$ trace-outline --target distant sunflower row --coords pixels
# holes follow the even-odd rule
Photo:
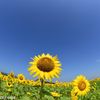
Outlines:
[[[0,71],[0,80],[3,81],[7,82],[7,83],[10,88],[11,85],[12,87],[14,83],[23,84],[35,86],[33,85],[39,85],[38,82],[31,80],[26,79],[24,75],[22,74],[18,74],[16,78],[13,71],[12,73],[11,71],[8,75],[3,75]]]
[[[90,90],[90,85],[89,81],[84,77],[86,76],[79,75],[81,76],[77,76],[76,79],[71,82],[61,82],[55,81],[57,82],[50,84],[52,83],[46,83],[45,85],[52,87],[58,87],[56,86],[61,87],[65,87],[72,86],[73,88],[71,92],[71,94],[72,100],[77,100],[78,98],[78,96],[83,96],[87,94]],[[33,86],[40,86],[40,84],[41,86],[40,81],[35,81],[26,79],[24,75],[22,74],[18,74],[17,77],[14,77],[14,73],[12,72],[7,75],[3,75],[0,71],[0,80],[5,81],[8,88],[9,86],[9,88],[14,86],[12,85],[15,83],[28,85]],[[58,96],[58,97],[62,95],[56,92],[51,92],[51,95],[55,96],[54,97]],[[10,91],[9,89],[8,91]]]
[[[3,81],[7,82],[7,86],[9,87],[13,86],[14,83],[23,84],[33,86],[40,86],[41,84],[40,85],[40,80],[35,80],[37,81],[33,80],[26,79],[24,75],[22,74],[18,74],[15,78],[14,72],[11,72],[7,75],[5,75],[0,72],[0,80]],[[66,82],[60,82],[56,81],[55,83],[50,82],[46,82],[45,86],[46,84],[46,86],[55,87],[67,87],[72,83]]]

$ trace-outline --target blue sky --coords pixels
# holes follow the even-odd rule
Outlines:
[[[31,57],[33,57],[36,55],[43,53],[49,53],[53,55],[58,55],[60,62],[61,60],[63,70],[62,70],[60,78],[57,80],[64,81],[69,81],[73,80],[76,76],[82,74],[86,76],[89,79],[100,77],[100,1],[96,0],[83,0],[85,1],[79,0],[15,0],[17,1],[13,0],[6,1],[2,0],[1,2],[0,0],[0,71],[2,71],[8,73],[13,70],[15,74],[23,73],[26,77],[32,79],[32,78],[27,70],[28,66],[29,66],[28,62],[31,61]]]

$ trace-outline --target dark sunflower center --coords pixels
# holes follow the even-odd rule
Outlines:
[[[23,77],[21,75],[20,80],[23,80]]]
[[[86,87],[86,83],[82,81],[82,83],[81,81],[78,85],[78,87],[82,92]]]
[[[29,83],[29,81],[26,82]]]
[[[42,58],[38,61],[37,66],[39,69],[40,70],[44,72],[48,72],[52,71],[54,67],[54,63],[53,62],[50,58],[45,57],[43,58]]]
[[[5,77],[2,79],[7,80],[7,78]]]
[[[8,83],[9,87],[11,84],[12,83]]]
[[[11,74],[11,77],[14,77],[14,74]]]

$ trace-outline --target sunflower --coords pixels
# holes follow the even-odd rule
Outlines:
[[[0,71],[0,79],[2,79],[3,75]]]
[[[33,83],[29,80],[25,80],[24,83],[28,85],[31,85]]]
[[[14,78],[13,82],[16,83],[18,83],[19,79],[18,78]]]
[[[2,79],[3,81],[7,81],[8,80],[8,76],[3,76]]]
[[[24,83],[25,77],[23,74],[18,74],[18,81],[22,83],[23,81]]]
[[[54,97],[60,97],[62,95],[56,92],[51,92],[51,95]]]
[[[77,91],[77,95],[83,95],[87,94],[90,90],[90,83],[89,82],[84,76],[80,75],[81,76],[77,76],[77,77],[73,82],[74,89]]]
[[[10,72],[8,75],[9,78],[14,78],[14,72]]]
[[[77,92],[78,94],[77,90],[72,89],[71,94],[71,96],[72,100],[78,100]]]
[[[31,92],[27,92],[27,95],[32,95],[32,93]]]
[[[13,86],[12,82],[7,82],[7,87],[12,87]]]
[[[61,66],[61,64],[58,59],[57,56],[54,56],[54,57],[49,54],[41,54],[43,55],[39,55],[34,57],[32,62],[28,63],[32,65],[28,68],[28,70],[32,76],[32,74],[35,74],[34,77],[38,76],[40,78],[44,79],[44,78],[48,80],[50,80],[55,77],[59,77],[60,71],[62,70],[60,66]]]

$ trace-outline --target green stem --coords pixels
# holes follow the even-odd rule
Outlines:
[[[42,100],[43,94],[43,89],[44,85],[44,81],[41,77],[40,81],[41,83],[40,95],[40,99]]]

